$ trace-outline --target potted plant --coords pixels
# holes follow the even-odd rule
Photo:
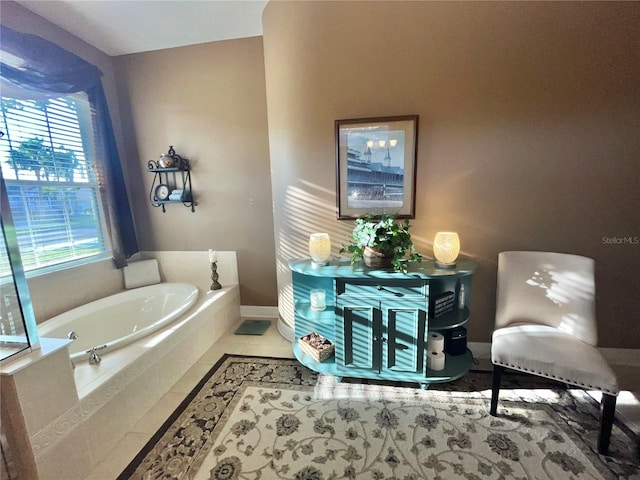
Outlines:
[[[352,236],[352,243],[340,249],[340,253],[348,252],[351,256],[352,265],[357,259],[363,259],[365,264],[370,267],[381,268],[393,267],[395,271],[406,273],[410,262],[421,261],[422,256],[416,250],[411,239],[409,220],[405,219],[402,223],[396,222],[395,215],[385,215],[376,219],[372,214],[368,214],[355,220]]]

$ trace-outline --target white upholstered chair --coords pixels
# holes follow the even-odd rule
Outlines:
[[[496,415],[501,376],[505,368],[533,374],[589,389],[602,391],[602,410],[598,450],[602,455],[608,453],[617,395],[619,391],[616,376],[597,348],[597,330],[595,314],[595,292],[594,263],[592,259],[576,255],[546,252],[511,251],[499,253],[495,328],[492,339],[493,384],[490,411],[491,415]]]

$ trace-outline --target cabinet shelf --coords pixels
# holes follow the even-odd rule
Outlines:
[[[294,343],[293,348],[294,355],[302,364],[319,373],[339,377],[365,378],[369,379],[392,380],[398,380],[417,383],[425,387],[431,383],[443,383],[456,380],[464,376],[471,368],[473,361],[473,353],[468,348],[465,354],[454,356],[446,354],[445,363],[445,368],[439,371],[435,371],[427,368],[426,373],[405,375],[399,378],[396,374],[363,370],[353,371],[349,374],[345,374],[344,370],[340,368],[336,362],[336,357],[332,356],[324,361],[320,362],[316,360],[301,349],[297,343]]]
[[[445,352],[445,367],[443,370],[437,371],[427,368],[426,378],[428,382],[435,383],[451,381],[460,378],[470,370],[473,362],[473,354],[468,348],[464,355],[451,355]]]
[[[466,325],[470,317],[470,310],[466,307],[462,309],[454,309],[454,311],[448,313],[438,317],[429,319],[429,330],[434,330],[438,331]]]
[[[296,340],[296,341],[293,345],[294,354],[299,361],[316,372],[328,375],[339,376],[339,374],[335,360],[335,355],[322,362],[316,360],[301,349]]]
[[[325,309],[321,311],[318,311],[311,308],[311,304],[306,302],[301,302],[296,304],[296,314],[308,320],[325,322],[333,324],[335,320],[335,307],[332,305],[327,305]]]

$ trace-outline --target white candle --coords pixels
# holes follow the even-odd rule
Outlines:
[[[211,249],[209,249],[209,259],[210,263],[216,263],[217,261],[217,252]]]
[[[326,295],[324,289],[312,289],[310,292],[310,299],[311,309],[317,311],[321,311],[325,310],[326,306]]]

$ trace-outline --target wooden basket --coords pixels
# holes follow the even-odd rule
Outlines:
[[[332,342],[321,335],[314,332],[301,337],[298,341],[301,350],[313,358],[316,362],[321,362],[331,357],[335,351],[335,346]],[[319,349],[317,346],[324,347]]]

